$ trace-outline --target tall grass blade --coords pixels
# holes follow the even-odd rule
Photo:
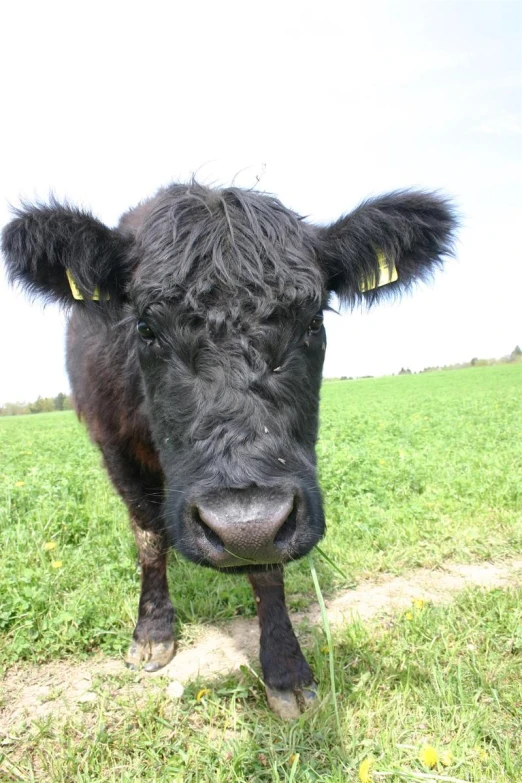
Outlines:
[[[315,549],[324,560],[340,575],[347,584],[343,585],[349,589],[356,589],[356,582],[350,581],[348,575],[344,573],[341,569],[320,547],[316,545]]]
[[[310,554],[308,558],[310,570],[320,609],[323,626],[327,640],[329,659],[330,682],[339,739],[341,743],[343,742],[335,681],[334,658],[332,638],[324,600],[320,586],[313,559]]]

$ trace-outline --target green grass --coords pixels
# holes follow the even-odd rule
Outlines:
[[[356,781],[359,762],[372,755],[375,781],[408,779],[379,773],[396,770],[426,772],[417,756],[424,742],[452,752],[455,761],[435,773],[475,781],[520,781],[522,625],[520,593],[470,591],[446,608],[428,607],[408,618],[399,615],[390,626],[352,624],[335,636],[335,667],[342,736],[338,735],[331,699],[317,714],[286,727],[268,712],[258,681],[251,674],[217,683],[208,697],[197,703],[197,682],[178,703],[165,698],[162,679],[132,688],[133,674],[98,682],[99,704],[83,706],[80,716],[34,722],[8,745],[9,759],[0,760],[0,780],[71,782],[111,781]],[[322,548],[352,581],[381,571],[400,572],[415,566],[435,567],[448,559],[467,562],[510,556],[522,550],[522,364],[411,376],[326,383],[323,389],[321,436],[318,451],[329,528]],[[100,457],[71,412],[0,419],[0,499],[0,666],[89,657],[96,651],[119,655],[126,648],[135,622],[139,588],[135,550],[125,511],[100,467]],[[178,616],[178,634],[189,638],[198,624],[256,613],[246,580],[200,569],[171,554],[171,589]],[[315,599],[307,561],[288,567],[289,607],[302,608]],[[307,653],[326,697],[329,687],[328,658],[322,633],[316,630]],[[342,585],[341,576],[318,556],[314,557],[322,588],[327,593]]]
[[[327,384],[325,390],[319,456],[330,531],[326,546],[330,556],[356,574],[384,569],[396,571],[407,566],[435,566],[449,558],[464,561],[496,557],[522,548],[522,367],[510,365],[468,370]]]
[[[418,758],[423,747],[431,744],[449,764],[430,771],[468,781],[519,781],[522,762],[521,726],[522,704],[522,591],[492,591],[469,590],[448,607],[428,606],[396,617],[385,632],[380,626],[353,623],[335,636],[335,658],[343,747],[338,734],[332,704],[328,696],[328,661],[321,632],[316,632],[308,654],[322,684],[323,709],[290,725],[282,723],[267,710],[259,682],[249,674],[216,683],[204,699],[197,701],[198,683],[188,688],[179,702],[166,698],[162,679],[151,681],[146,691],[135,683],[135,675],[102,678],[95,686],[98,704],[85,704],[81,713],[71,717],[40,720],[19,731],[3,761],[6,779],[60,783],[160,783],[289,781],[343,783],[358,780],[358,769],[364,758],[373,757],[373,772],[430,772]],[[373,780],[397,781],[410,779],[391,774],[383,778],[374,775]]]
[[[508,365],[441,373],[324,384],[321,435],[318,451],[329,528],[323,549],[352,580],[384,570],[398,572],[412,566],[435,566],[449,559],[468,561],[506,556],[522,548],[522,365]],[[0,419],[0,451],[3,456],[0,478],[0,545],[3,556],[0,563],[0,663],[24,660],[40,661],[70,655],[88,655],[98,648],[108,653],[121,653],[128,641],[135,620],[139,587],[134,545],[123,505],[114,493],[100,465],[100,457],[72,412]],[[173,553],[171,560],[171,581],[181,634],[184,626],[256,613],[246,580],[198,569]],[[311,603],[314,593],[307,564],[303,562],[287,568],[289,607],[296,609]],[[343,583],[337,572],[316,556],[321,586],[327,592]],[[53,542],[55,549],[46,552],[44,544]]]

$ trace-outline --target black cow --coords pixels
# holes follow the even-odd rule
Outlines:
[[[128,507],[141,561],[142,584],[138,619],[126,664],[152,671],[167,665],[174,653],[173,614],[166,577],[167,549],[171,545],[193,562],[224,571],[247,573],[254,592],[261,631],[261,665],[270,703],[279,714],[293,717],[313,696],[313,674],[300,649],[284,603],[283,564],[307,554],[324,534],[325,524],[315,460],[320,382],[326,344],[323,313],[333,292],[348,306],[365,297],[370,303],[428,277],[451,251],[456,220],[451,205],[438,195],[411,191],[396,192],[366,202],[333,224],[321,228],[306,222],[270,195],[233,188],[214,190],[195,184],[172,184],[124,215],[116,229],[108,228],[88,213],[65,204],[25,206],[3,231],[3,248],[9,276],[30,291],[69,307],[67,363],[77,410],[101,450],[110,477]]]

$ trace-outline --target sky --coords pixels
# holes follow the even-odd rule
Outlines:
[[[0,130],[0,226],[22,198],[44,200],[52,193],[88,209],[111,226],[123,211],[172,181],[185,181],[194,175],[205,184],[251,186],[276,194],[286,206],[320,224],[330,223],[368,197],[406,186],[437,189],[454,199],[462,219],[456,256],[428,287],[420,287],[400,302],[326,317],[328,340],[325,377],[379,375],[508,354],[522,341],[520,227],[522,223],[522,3],[499,0],[358,2],[292,0],[260,3],[230,2],[57,2],[4,4],[0,34],[0,72],[2,119]],[[64,367],[64,315],[55,307],[31,303],[0,276],[0,403],[53,395],[69,389]]]

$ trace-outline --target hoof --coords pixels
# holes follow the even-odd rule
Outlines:
[[[175,651],[175,640],[171,640],[163,642],[142,642],[134,641],[131,645],[125,658],[125,665],[132,670],[137,670],[142,664],[145,671],[150,672],[154,672],[166,666],[173,658]]]
[[[317,706],[318,702],[317,686],[314,682],[311,685],[305,688],[298,692],[298,697],[300,697],[303,709],[306,710],[311,709]]]
[[[282,690],[266,687],[267,700],[271,709],[283,720],[293,720],[299,718],[304,711],[309,709],[317,704],[317,695],[315,682],[305,688],[293,690]]]

